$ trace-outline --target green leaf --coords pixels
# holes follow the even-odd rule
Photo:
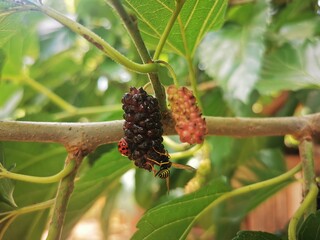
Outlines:
[[[62,239],[66,239],[72,229],[77,222],[83,215],[93,204],[101,195],[105,193],[108,188],[116,181],[118,181],[121,176],[132,167],[132,162],[127,159],[128,158],[121,157],[117,150],[114,150],[104,155],[98,160],[94,163],[93,167],[86,172],[83,176],[81,176],[80,180],[76,182],[74,190],[70,199],[69,204],[67,210],[64,228],[63,227]]]
[[[206,33],[210,30],[220,28],[224,20],[225,11],[227,4],[227,0],[202,0],[200,1],[186,1],[181,11],[179,16],[172,29],[166,43],[165,48],[171,52],[177,53],[183,56],[193,56],[197,47]],[[154,49],[158,43],[161,36],[175,8],[175,1],[169,0],[150,0],[146,1],[136,0],[126,0],[125,3],[136,15],[139,21],[139,28],[145,41],[150,47]]]
[[[320,88],[320,81],[319,83],[320,75],[319,61],[320,55],[320,41],[309,42],[309,41],[304,44],[296,45],[295,46],[287,44],[266,56],[261,74],[261,78],[258,83],[257,86],[258,91],[262,94],[270,94],[278,91],[287,90],[297,90],[305,88]]]
[[[35,176],[49,176],[55,174],[61,170],[63,166],[65,158],[67,154],[63,146],[51,144],[25,143],[10,143],[4,142],[3,144],[5,152],[6,162],[8,166],[15,164],[17,165],[12,171],[16,173]],[[17,217],[7,230],[3,239],[5,240],[20,239],[40,239],[47,224],[48,210],[44,211],[39,211],[23,215]],[[19,207],[23,207],[48,200],[54,198],[58,183],[50,184],[36,184],[18,181],[15,181],[14,199]],[[0,205],[0,212],[11,210]]]
[[[317,213],[312,214],[311,213],[303,223],[300,228],[298,232],[298,239],[301,240],[316,240],[320,239],[320,211],[315,212]]]
[[[270,233],[257,231],[240,231],[235,238],[231,239],[234,240],[281,240],[280,238]]]
[[[10,12],[3,11],[1,4],[0,7],[0,47],[4,47],[2,46],[17,33],[19,32],[19,28],[17,27],[22,21],[22,17],[24,14],[25,13],[19,14],[10,14]]]
[[[210,204],[227,191],[230,190],[226,183],[221,180],[215,180],[205,187],[196,192],[168,202],[151,209],[142,217],[137,225],[138,230],[134,235],[132,239],[137,240],[143,239],[146,240],[150,239],[154,240],[161,239],[185,239],[193,224],[197,218]]]
[[[247,19],[243,26],[235,25],[228,25],[218,32],[209,34],[200,46],[199,51],[199,56],[201,65],[208,75],[214,78],[223,89],[225,97],[233,104],[234,100],[240,100],[246,103],[249,101],[249,96],[258,81],[264,49],[264,32],[265,34],[268,18],[269,6],[266,1],[259,1],[256,3],[252,3],[249,9],[247,5],[241,12],[239,9],[239,14],[246,15],[252,11],[253,17]]]
[[[230,198],[207,214],[201,217],[201,225],[206,228],[210,228],[207,223],[209,222],[215,226],[215,239],[231,239],[239,230],[241,222],[246,215],[264,201],[284,187],[291,183],[291,181],[285,181],[275,185],[258,190],[249,192]],[[279,149],[264,149],[260,151],[253,151],[250,156],[247,152],[246,159],[246,164],[241,166],[234,176],[232,180],[237,181],[242,185],[247,185],[263,181],[278,176],[286,171],[284,159]],[[241,147],[239,150],[232,150],[240,155],[244,155],[240,152]],[[224,230],[228,228],[228,232]],[[241,143],[238,144],[242,146]]]

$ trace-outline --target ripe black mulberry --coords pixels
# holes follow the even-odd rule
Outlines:
[[[126,153],[129,159],[134,161],[134,162],[137,167],[145,169],[149,171],[154,170],[154,164],[161,166],[161,163],[165,162],[168,167],[170,166],[169,157],[162,143],[163,141],[162,135],[163,133],[163,129],[161,121],[161,115],[157,99],[150,95],[148,95],[146,91],[140,88],[131,87],[129,92],[123,96],[122,101],[124,113],[123,117],[125,120],[123,127],[125,137],[121,141],[127,143],[128,150]]]

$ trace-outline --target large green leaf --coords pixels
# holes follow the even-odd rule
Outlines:
[[[304,44],[291,45],[287,44],[266,56],[261,74],[261,78],[257,84],[257,88],[261,94],[269,94],[283,90],[296,90],[306,88],[320,88],[320,61],[319,63],[320,55],[320,41],[309,42],[309,41]]]
[[[67,153],[63,147],[51,144],[23,143],[3,143],[4,146],[6,162],[8,166],[16,163],[16,167],[12,171],[22,174],[37,176],[49,176],[55,174],[63,168],[63,164]],[[45,227],[47,223],[48,211],[36,211],[38,212],[31,213],[17,217],[6,232],[4,239],[40,239]],[[13,194],[15,201],[19,207],[23,207],[51,199],[54,197],[57,187],[57,183],[53,184],[37,184],[15,181],[15,189]],[[0,212],[11,210],[2,205],[0,208]]]
[[[96,201],[98,197],[105,193],[109,186],[115,182],[113,181],[118,181],[121,176],[132,167],[132,162],[125,158],[120,156],[118,152],[114,150],[104,155],[98,160],[96,161],[91,169],[77,181],[68,206],[67,211],[64,228],[63,227],[62,239],[66,239],[73,227],[82,216],[92,205]]]
[[[175,52],[183,56],[193,56],[197,47],[205,34],[210,30],[217,29],[222,25],[227,4],[227,0],[198,0],[196,1],[186,1],[181,11],[178,19],[175,23],[172,29],[165,45],[166,49],[172,52]],[[175,1],[169,0],[150,0],[146,1],[136,0],[126,0],[125,3],[136,15],[139,21],[139,28],[145,41],[152,49],[156,46],[175,8]]]
[[[185,239],[197,217],[214,201],[224,193],[230,189],[223,180],[215,180],[205,187],[196,192],[171,201],[151,209],[144,215],[137,225],[138,230],[131,239],[136,240],[145,239],[143,240],[172,239]]]
[[[246,215],[264,201],[281,189],[291,183],[291,181],[285,181],[272,186],[258,190],[249,192],[229,199],[203,216],[199,222],[202,226],[210,231],[210,228],[214,225],[216,230],[214,234],[216,239],[223,240],[231,239],[236,233],[239,230],[241,222]],[[234,181],[238,181],[242,185],[246,185],[273,178],[285,172],[286,169],[283,157],[280,151],[276,149],[264,149],[260,151],[254,151],[254,147],[252,150],[251,157],[247,152],[244,156],[239,149],[234,151],[243,157],[242,164],[242,168],[237,172],[233,178]],[[224,230],[228,228],[228,232]],[[247,151],[251,151],[248,148]]]
[[[250,94],[259,78],[261,63],[264,51],[264,32],[265,34],[268,19],[269,5],[264,1],[258,1],[258,2],[243,6],[237,11],[238,15],[252,17],[247,17],[241,25],[232,24],[228,25],[218,32],[208,34],[199,49],[199,56],[201,64],[205,71],[218,82],[219,86],[223,88],[225,96],[229,101],[233,103],[236,98],[244,102],[248,102]]]

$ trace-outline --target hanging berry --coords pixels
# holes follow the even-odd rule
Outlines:
[[[180,142],[186,142],[190,144],[199,144],[203,142],[205,134],[207,133],[207,129],[206,125],[205,118],[203,118],[199,108],[196,103],[196,99],[192,92],[185,87],[178,88],[172,84],[167,90],[168,98],[171,108],[173,117],[176,123],[175,128],[180,137]]]
[[[121,146],[119,151],[133,161],[137,167],[145,169],[149,171],[153,170],[156,176],[163,178],[168,178],[170,171],[171,163],[169,160],[169,155],[162,144],[163,140],[162,136],[163,132],[163,129],[161,121],[161,115],[157,99],[152,96],[147,94],[142,88],[136,89],[135,87],[131,87],[129,92],[124,95],[122,99],[124,114],[123,116],[125,120],[123,127],[125,137],[121,141],[120,139],[121,144],[126,144],[127,150],[122,151]],[[160,170],[158,171],[154,170],[154,165],[160,166]]]

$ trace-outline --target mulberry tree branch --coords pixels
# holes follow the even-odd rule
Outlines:
[[[97,146],[117,142],[123,135],[123,120],[116,120],[116,121],[89,123],[64,123],[40,122],[0,121],[0,141],[15,141],[38,142],[53,142],[63,144],[68,150],[76,147],[88,152],[93,151]],[[299,139],[303,136],[312,136],[320,134],[320,113],[298,117],[261,118],[235,118],[213,117],[206,117],[208,131],[208,135],[215,135],[237,137],[272,136],[282,136],[288,134],[292,135]],[[174,120],[170,119],[164,123],[164,135],[175,135]]]

